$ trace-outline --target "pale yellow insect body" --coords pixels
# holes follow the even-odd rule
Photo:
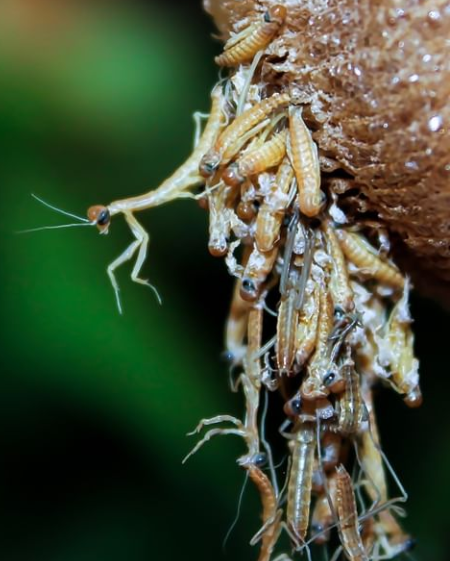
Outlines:
[[[291,533],[298,541],[297,547],[304,541],[309,524],[309,519],[314,461],[315,451],[315,436],[314,425],[305,423],[300,425],[293,441],[292,460],[288,483],[286,519],[288,528]]]
[[[290,375],[295,357],[296,341],[295,336],[299,313],[296,307],[297,297],[297,293],[294,288],[290,288],[287,292],[286,296],[281,298],[278,312],[277,323],[276,356],[277,366],[280,375]]]
[[[320,291],[320,308],[315,349],[314,354],[308,366],[307,372],[307,376],[303,382],[301,388],[302,397],[308,400],[314,400],[328,395],[330,391],[326,386],[325,381],[332,374],[327,372],[331,366],[329,358],[329,340],[333,327],[334,319],[332,299],[327,288],[323,286]]]
[[[234,289],[231,304],[230,312],[226,323],[225,336],[225,340],[226,358],[234,365],[240,365],[246,354],[247,347],[244,343],[246,335],[250,309],[250,304],[241,298],[240,293],[240,282],[236,281]]]
[[[334,505],[338,520],[338,529],[342,546],[345,554],[349,561],[370,561],[365,549],[358,529],[358,516],[353,488],[353,484],[350,476],[342,464],[335,469],[337,474],[336,487],[336,493]]]
[[[419,407],[423,401],[419,381],[419,363],[414,354],[414,336],[411,327],[412,320],[409,311],[409,305],[408,301],[410,286],[409,280],[406,279],[402,296],[392,310],[384,329],[378,329],[374,334],[374,340],[378,350],[377,361],[379,368],[377,372],[383,379],[387,379],[398,393],[403,394],[405,403],[410,407]]]
[[[345,389],[339,396],[336,403],[338,412],[338,429],[340,434],[346,437],[354,436],[362,430],[364,421],[365,423],[368,419],[367,409],[362,398],[360,386],[360,377],[354,366],[353,361],[348,358],[341,368],[342,376],[345,382]]]
[[[269,193],[265,196],[264,201],[259,209],[256,221],[255,242],[260,251],[266,252],[271,250],[280,237],[280,231],[287,207],[290,201],[289,192],[294,174],[293,169],[287,157],[284,159],[277,172],[275,179],[270,188]]]
[[[279,30],[286,17],[286,8],[281,5],[275,5],[264,14],[262,23],[250,26],[249,33],[243,32],[243,38],[239,41],[234,37],[225,44],[223,53],[215,58],[215,62],[220,66],[237,66],[240,64],[251,61],[257,52],[266,48]]]
[[[329,254],[331,258],[332,262],[330,273],[330,289],[335,307],[339,307],[343,312],[348,313],[354,310],[354,297],[349,278],[347,264],[333,226],[329,220],[325,220],[322,224],[322,229],[325,235]]]
[[[234,211],[228,205],[229,187],[221,183],[213,192],[208,195],[209,207],[209,234],[208,249],[212,256],[219,257],[225,256],[228,251],[232,220]]]
[[[380,282],[398,289],[404,288],[404,278],[398,269],[391,263],[383,260],[378,256],[377,252],[361,235],[338,228],[335,232],[346,258],[364,272]]]
[[[228,164],[236,155],[242,147],[251,137],[249,134],[254,136],[259,130],[259,125],[265,126],[269,123],[265,121],[272,113],[281,108],[286,106],[290,101],[290,97],[288,93],[280,94],[276,93],[269,98],[264,99],[258,104],[248,109],[235,119],[220,135],[213,146],[204,156],[201,160],[199,168],[202,177],[210,177],[219,166]]]
[[[115,270],[124,263],[130,260],[137,254],[136,260],[131,275],[132,281],[149,286],[156,291],[148,281],[140,278],[140,272],[146,257],[149,240],[149,235],[136,219],[133,213],[139,211],[166,203],[174,199],[193,195],[186,192],[196,186],[202,184],[204,180],[199,173],[199,165],[204,155],[216,141],[219,134],[226,124],[225,105],[226,101],[221,86],[216,86],[212,93],[212,109],[207,123],[200,139],[190,157],[167,179],[156,189],[142,195],[112,202],[108,206],[98,205],[91,206],[87,212],[89,220],[98,227],[100,233],[107,233],[111,222],[111,217],[122,212],[135,239],[108,267],[107,271],[114,289],[119,310],[121,313],[121,304],[119,294],[119,287],[115,275]]]
[[[252,546],[261,538],[261,547],[258,561],[270,561],[272,553],[277,542],[281,531],[281,522],[282,510],[278,510],[278,501],[273,487],[269,479],[259,467],[253,464],[249,464],[247,468],[249,476],[252,481],[256,486],[259,492],[263,509],[261,518],[263,523],[262,528],[250,542]]]
[[[263,309],[261,305],[252,306],[248,316],[247,339],[247,351],[244,365],[246,374],[255,386],[259,389],[261,385],[261,360],[258,356],[262,343],[263,313]]]
[[[315,284],[312,292],[306,294],[306,299],[303,313],[300,315],[296,331],[295,342],[296,363],[300,369],[305,365],[315,348],[316,343],[320,309],[320,288]]]
[[[320,190],[321,178],[317,146],[312,139],[311,134],[304,122],[302,116],[302,108],[291,106],[289,112],[290,148],[293,168],[294,168],[298,186],[298,204],[301,212],[309,217],[314,217],[318,215],[323,205],[323,192]]]
[[[242,183],[247,178],[256,175],[280,164],[286,153],[286,131],[284,130],[275,134],[267,141],[259,147],[246,153],[236,161],[236,168],[234,172],[234,179],[232,182]]]
[[[225,109],[226,100],[221,86],[217,85],[212,92],[212,103],[210,115],[200,139],[192,153],[185,163],[181,166],[156,189],[142,195],[112,202],[108,206],[111,216],[124,211],[135,212],[164,204],[178,197],[182,192],[204,183],[204,179],[199,173],[199,165],[204,155],[215,143],[222,129],[226,126],[227,120]]]
[[[388,324],[386,339],[390,349],[390,362],[392,382],[398,392],[405,395],[404,402],[411,407],[417,407],[421,405],[422,401],[422,396],[419,384],[419,376],[418,371],[419,363],[414,354],[414,336],[411,326],[411,320],[408,307],[409,283],[406,283],[403,295],[392,311]]]
[[[271,251],[264,253],[260,252],[256,246],[254,246],[242,276],[241,290],[240,293],[242,298],[250,302],[254,302],[258,298],[263,284],[272,270],[278,254],[278,247],[275,246]]]

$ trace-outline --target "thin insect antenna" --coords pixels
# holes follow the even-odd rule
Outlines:
[[[363,496],[361,490],[363,484],[363,480],[361,481],[359,476],[358,479],[357,483],[355,487],[355,493],[357,497],[359,506],[361,512],[366,512],[367,510],[366,504]],[[359,475],[360,477],[362,473],[360,470]],[[372,508],[373,506],[378,503],[376,503],[372,504]]]
[[[349,324],[337,335],[331,335],[328,339],[332,348],[330,355],[330,361],[334,362],[335,359],[339,353],[342,346],[345,342],[345,340],[348,335],[359,323],[359,320],[355,315],[351,320]],[[350,354],[348,358],[351,358]]]
[[[291,260],[292,256],[294,243],[295,239],[296,229],[299,219],[299,212],[296,210],[292,217],[287,229],[284,255],[283,256],[283,266],[280,279],[279,288],[280,293],[283,297],[286,293],[287,289],[287,285],[290,269]]]
[[[333,555],[333,558],[332,556],[331,561],[338,561],[339,557],[340,557],[343,550],[342,546],[339,546]]]
[[[272,485],[274,489],[275,496],[278,500],[279,494],[279,489],[273,459],[272,450],[269,444],[266,439],[265,432],[265,424],[267,413],[269,400],[268,396],[268,392],[266,388],[264,395],[264,402],[263,409],[261,417],[261,424],[260,429],[261,441],[267,454],[269,466],[271,477]]]
[[[371,484],[377,495],[377,499],[371,508],[380,503],[381,501],[381,494],[379,489],[375,483],[373,479],[365,468],[360,458],[356,441],[353,442],[355,453],[356,459],[359,466],[360,466],[361,472],[363,472],[369,483]],[[373,438],[371,433],[372,442],[374,442]]]
[[[328,552],[328,544],[326,543],[324,543],[322,547],[323,555],[323,560],[326,561],[330,561],[330,555]]]
[[[248,93],[251,83],[253,77],[257,66],[258,65],[263,53],[262,49],[255,55],[251,65],[248,71],[245,83],[239,98],[237,107],[236,112],[236,117],[242,114],[244,108]]]
[[[93,224],[89,220],[85,218],[63,210],[50,204],[36,195],[32,193],[31,192],[31,196],[39,202],[45,206],[59,213],[76,219],[82,222],[88,223],[89,224]]]
[[[288,486],[289,481],[289,477],[286,477],[282,488],[280,492],[280,496],[281,498],[278,502],[278,503],[280,507],[284,505],[286,503],[287,499],[285,495],[286,490]],[[291,457],[289,455],[287,462],[286,470],[285,472],[286,474],[290,473],[290,472],[292,461]],[[278,467],[280,466],[275,466]]]
[[[260,358],[268,352],[274,345],[276,341],[277,337],[275,334],[268,342],[263,345],[255,355],[255,360],[259,359]]]
[[[207,187],[201,192],[197,195],[192,196],[196,200],[201,199],[203,196],[208,195],[212,193],[216,190],[220,188],[225,186],[224,182],[221,179],[218,183],[210,187]]]
[[[369,433],[373,443],[376,448],[380,454],[388,470],[396,484],[402,496],[402,497],[397,500],[406,503],[408,499],[408,495],[405,489],[390,462],[378,443],[374,439],[370,421],[369,419]]]
[[[329,561],[329,555],[328,548],[328,544],[324,544],[323,549],[323,555],[324,561]]]
[[[364,472],[361,468],[361,466],[358,456],[357,461],[353,466],[352,473],[352,481],[356,480],[356,484],[354,486],[355,495],[357,498],[358,503],[361,512],[365,512],[367,510],[363,496],[361,491],[364,481],[362,477]],[[357,455],[356,447],[355,442],[353,442],[355,449],[355,454]],[[358,465],[360,469],[358,471]],[[377,504],[378,500],[375,504]]]
[[[298,292],[296,300],[295,305],[296,310],[300,312],[302,311],[307,281],[308,281],[312,264],[313,256],[313,245],[314,237],[312,231],[308,228],[305,229],[302,225],[305,236],[306,243],[305,244],[304,258],[302,270],[300,275],[300,279],[298,288]]]
[[[327,479],[323,466],[321,442],[320,438],[321,436],[320,417],[316,417],[316,435],[317,447],[318,463],[320,467],[323,483],[329,506],[333,519],[333,520],[337,525],[337,515],[332,501]],[[327,528],[315,536],[314,535],[314,540],[317,536],[317,535],[325,533],[329,528]]]
[[[286,461],[287,455],[284,455],[283,457],[278,464],[274,465],[275,470],[276,469],[279,469],[284,463]],[[282,494],[284,489],[282,488],[280,492],[280,494]]]
[[[58,225],[50,226],[46,226],[29,229],[22,230],[14,232],[17,234],[23,234],[36,232],[46,230],[52,230],[68,228],[77,227],[93,226],[94,224],[88,221],[86,222],[88,223],[77,223]]]
[[[270,308],[268,306],[265,300],[264,300],[262,304],[263,309],[270,315],[273,317],[278,317],[278,316],[277,312],[276,312]]]
[[[239,388],[240,380],[241,382],[241,378],[240,374],[235,380],[234,377],[234,372],[236,368],[240,365],[235,364],[231,364],[228,370],[228,379],[230,388],[233,393],[237,393]]]
[[[312,558],[310,549],[308,545],[306,543],[303,547],[302,545],[302,551],[305,550],[308,561],[312,561]]]
[[[334,523],[323,530],[317,533],[304,543],[306,547],[313,542],[317,537],[322,535],[326,532],[336,527],[341,526],[342,523],[350,519],[352,515],[348,516],[339,522],[331,498],[327,482],[323,468],[322,459],[322,455],[320,443],[320,420],[318,417],[317,422],[317,430],[316,434],[318,450],[318,456],[320,468],[322,472],[324,487],[331,512],[333,517]],[[390,505],[400,500],[398,499],[393,499],[359,517],[357,522],[361,522],[383,510],[390,507]],[[331,560],[332,561],[337,561],[342,550],[342,546],[336,551]]]
[[[364,514],[358,517],[358,524],[370,518],[383,511],[391,508],[398,502],[404,502],[402,498],[395,498],[389,500],[382,504],[368,511]],[[318,536],[323,535],[327,531],[339,526],[343,523],[350,519],[353,515],[350,515],[338,522],[336,522],[332,525],[328,526],[328,528],[317,533],[308,540],[304,545],[307,546],[313,542]],[[329,496],[325,481],[324,479],[324,486],[327,493],[327,499]],[[336,561],[337,557],[333,556],[332,561]],[[331,510],[334,517],[335,515],[335,511]]]
[[[286,119],[287,115],[285,111],[283,111],[274,117],[273,117],[270,123],[262,135],[266,138],[276,130],[281,130],[282,126],[278,128],[279,123]],[[284,130],[287,131],[287,129]]]
[[[292,180],[290,188],[288,195],[289,204],[287,205],[289,206],[291,205],[297,193],[298,189],[297,185],[297,181],[295,177]],[[289,141],[289,135],[288,137],[288,143]]]
[[[227,107],[227,108],[231,114],[232,113],[234,109],[234,108],[231,101],[232,99],[232,89],[233,85],[231,80],[229,80],[225,77],[222,81],[226,81],[224,91],[224,96]],[[227,125],[229,121],[229,114],[227,111],[226,115],[227,119]]]
[[[249,477],[248,470],[245,475],[244,483],[243,484],[239,496],[237,509],[235,517],[231,525],[226,534],[222,544],[222,550],[224,554],[225,552],[226,545],[229,538],[239,519],[240,515],[241,507],[246,487]]]

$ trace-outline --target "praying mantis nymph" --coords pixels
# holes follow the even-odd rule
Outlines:
[[[287,12],[285,7],[281,5],[275,5],[270,8],[264,14],[261,22],[256,22],[246,28],[238,34],[230,38],[224,46],[224,52],[215,58],[215,62],[220,66],[237,66],[240,64],[251,61],[258,51],[266,48],[279,30],[285,19]]]
[[[210,115],[203,132],[194,150],[187,160],[167,179],[156,189],[142,195],[112,202],[108,205],[95,205],[90,207],[87,213],[89,221],[96,226],[102,234],[106,234],[109,229],[112,217],[117,214],[123,214],[130,228],[135,239],[126,249],[123,253],[108,266],[107,271],[115,292],[117,304],[120,312],[122,311],[118,285],[114,272],[120,265],[133,258],[137,251],[137,257],[131,275],[132,280],[141,284],[148,285],[153,288],[147,280],[141,279],[139,275],[146,257],[149,240],[148,234],[135,217],[133,213],[164,204],[177,198],[192,197],[189,190],[205,182],[198,172],[200,161],[216,140],[221,130],[225,127],[227,120],[225,110],[226,97],[220,84],[212,90],[212,105]]]

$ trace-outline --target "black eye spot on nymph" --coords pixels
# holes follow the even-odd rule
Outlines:
[[[328,386],[332,384],[336,377],[336,374],[333,372],[329,372],[324,376],[323,380],[323,384],[326,386]]]
[[[344,318],[345,314],[345,312],[342,307],[338,306],[336,306],[334,310],[334,315],[337,320],[340,320]]]
[[[224,362],[228,363],[232,363],[233,362],[235,357],[234,356],[232,352],[228,350],[221,352],[221,358]]]
[[[97,225],[102,226],[106,226],[110,221],[110,215],[109,210],[105,208],[105,209],[100,212],[97,219]]]
[[[253,463],[255,466],[260,468],[265,466],[267,462],[267,455],[264,453],[257,453],[253,458]]]
[[[290,401],[290,406],[293,413],[299,415],[301,412],[301,399],[299,398],[295,398]]]
[[[244,279],[242,282],[243,289],[247,292],[251,293],[255,292],[255,287],[254,283],[250,280],[248,279]]]

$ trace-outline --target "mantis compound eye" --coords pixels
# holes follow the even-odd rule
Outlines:
[[[245,277],[242,281],[241,289],[240,293],[242,298],[247,301],[252,301],[257,298],[258,292],[257,287],[253,281]]]
[[[287,416],[293,417],[297,416],[301,414],[302,406],[301,396],[297,395],[285,403],[284,407],[284,411]]]
[[[255,466],[260,468],[265,466],[267,462],[267,455],[264,453],[257,453],[252,459],[253,463]]]
[[[332,385],[336,378],[336,374],[335,373],[331,371],[326,374],[323,379],[323,382],[326,387],[328,387]]]
[[[111,216],[108,208],[102,205],[96,205],[89,208],[87,214],[89,220],[93,223],[95,223],[101,233],[107,232],[111,220]]]
[[[213,149],[206,153],[203,157],[200,163],[199,167],[199,171],[201,175],[205,178],[209,178],[216,170],[219,166],[220,162],[220,154]]]
[[[323,381],[323,385],[329,390],[333,393],[340,393],[344,390],[345,386],[345,381],[337,371],[329,370],[324,376]]]

